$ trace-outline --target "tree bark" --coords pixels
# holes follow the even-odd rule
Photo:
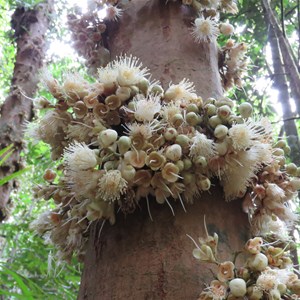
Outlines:
[[[144,202],[140,211],[126,217],[119,214],[115,226],[105,224],[101,232],[99,224],[92,224],[87,253],[85,259],[80,290],[78,299],[91,300],[128,299],[167,300],[196,299],[204,287],[204,283],[208,283],[213,279],[210,268],[215,268],[210,265],[200,263],[192,256],[192,252],[195,247],[193,243],[185,234],[191,235],[197,241],[199,237],[205,237],[203,221],[205,214],[208,230],[211,235],[215,232],[219,235],[220,245],[219,257],[221,261],[232,259],[234,251],[241,250],[244,242],[248,239],[248,232],[246,216],[242,211],[239,201],[226,203],[220,187],[212,189],[211,194],[205,193],[191,205],[187,207],[187,213],[185,213],[179,204],[173,205],[175,209],[175,218],[172,214],[168,206],[156,204],[154,198],[150,207],[153,223],[149,218],[147,209]]]
[[[0,149],[12,144],[14,145],[14,152],[0,169],[0,179],[22,168],[22,164],[20,158],[20,153],[23,148],[23,135],[25,122],[31,120],[33,115],[32,106],[32,101],[26,97],[33,97],[37,89],[37,85],[39,81],[37,74],[42,66],[46,47],[45,36],[49,23],[49,15],[52,10],[53,0],[48,0],[46,3],[40,4],[33,9],[26,10],[22,7],[16,9],[12,17],[11,21],[17,48],[16,60],[11,85],[11,89],[9,94],[1,108],[0,127]],[[17,185],[15,180],[13,180],[0,187],[0,221],[2,221],[8,216],[8,207],[10,203],[10,193]]]
[[[155,300],[196,299],[206,283],[213,279],[209,266],[198,262],[192,255],[194,244],[185,234],[191,235],[196,241],[199,236],[205,237],[203,222],[205,214],[210,235],[217,231],[220,238],[220,259],[231,259],[234,251],[241,249],[248,237],[248,229],[247,216],[242,212],[240,200],[226,204],[221,188],[216,184],[210,194],[205,193],[191,205],[187,207],[187,214],[183,210],[180,204],[172,202],[175,212],[174,218],[168,205],[159,205],[151,198],[150,209],[154,222],[150,220],[146,204],[142,201],[140,210],[125,217],[119,213],[114,227],[106,223],[101,231],[101,224],[92,224],[78,299],[122,299]],[[192,11],[177,3],[155,0],[147,1],[133,0],[128,3],[124,10],[124,14],[119,25],[109,29],[108,40],[112,58],[123,53],[132,54],[140,58],[144,65],[148,67],[155,78],[161,80],[165,88],[171,80],[176,84],[185,77],[195,82],[197,93],[205,99],[209,97],[218,97],[222,95],[221,81],[218,72],[218,60],[216,43],[196,45],[190,35],[190,28],[194,16]]]
[[[213,97],[217,98],[222,95],[222,90],[218,66],[218,56],[216,42],[208,43],[196,44],[193,40],[191,33],[192,23],[197,16],[192,8],[180,4],[181,0],[174,3],[163,0],[148,0],[144,1],[131,1],[131,4],[125,7],[121,20],[113,26],[108,27],[108,47],[111,53],[112,60],[121,54],[131,54],[141,59],[141,62],[150,69],[153,79],[160,80],[165,89],[171,81],[176,84],[185,77],[194,83],[198,93],[204,100],[209,97]]]

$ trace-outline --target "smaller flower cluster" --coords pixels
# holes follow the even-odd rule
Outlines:
[[[89,1],[89,9],[87,13],[83,13],[76,7],[74,13],[68,14],[68,27],[72,34],[72,38],[74,46],[79,55],[86,59],[86,64],[92,74],[95,74],[98,68],[108,63],[110,59],[110,51],[105,47],[104,36],[107,25],[107,21],[117,21],[122,14],[122,10],[116,6],[119,2],[114,0],[110,1],[93,1]]]
[[[226,91],[234,86],[242,88],[242,82],[241,80],[245,73],[247,69],[249,61],[245,55],[247,50],[247,45],[244,43],[235,43],[233,39],[229,39],[224,47],[220,48],[219,59],[219,68],[223,86]]]
[[[219,23],[219,12],[224,11],[228,13],[238,13],[237,4],[233,1],[218,1],[182,0],[183,4],[193,7],[197,11],[199,15],[194,22],[192,31],[192,35],[197,43],[201,43],[202,42],[207,43],[215,41],[220,34],[227,36],[231,36],[234,32],[234,27],[228,23]],[[248,65],[248,61],[245,55],[247,48],[245,43],[235,43],[233,39],[229,39],[224,47],[219,50],[219,69],[222,82],[224,89],[227,90],[233,87],[233,86],[242,87],[242,77],[243,77]]]
[[[216,279],[212,281],[208,287],[204,289],[200,295],[199,300],[210,300],[249,299],[253,300],[266,299],[297,299],[300,295],[300,281],[297,276],[293,271],[292,262],[287,251],[289,244],[284,244],[280,247],[265,243],[261,237],[255,237],[247,241],[243,251],[237,252],[233,261],[219,262],[217,258],[218,235],[215,233],[213,237],[208,234],[206,229],[206,239],[199,238],[199,245],[192,239],[197,247],[193,251],[193,256],[201,262],[211,263],[216,265],[217,269],[216,274]],[[243,253],[248,257],[244,265],[239,267],[235,262],[237,255]]]

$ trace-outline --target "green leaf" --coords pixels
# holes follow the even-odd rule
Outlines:
[[[18,286],[21,290],[24,296],[26,296],[26,299],[29,300],[34,300],[34,299],[31,292],[25,283],[23,277],[21,276],[17,273],[11,270],[4,266],[1,267],[5,270],[1,271],[3,272],[10,275],[16,282]]]
[[[21,175],[31,169],[31,167],[28,167],[13,173],[1,179],[0,180],[0,186],[4,185],[4,184],[13,179]]]
[[[7,152],[13,147],[13,144],[10,144],[10,145],[1,150],[0,151],[0,156],[2,156]]]
[[[14,149],[13,149],[7,153],[6,154],[4,157],[0,159],[0,166],[2,166],[5,161],[9,158],[14,151]]]

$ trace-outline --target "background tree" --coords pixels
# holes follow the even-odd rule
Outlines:
[[[2,178],[22,168],[20,157],[20,153],[23,148],[23,134],[25,122],[31,120],[33,115],[32,108],[32,101],[27,97],[32,97],[36,92],[39,79],[37,75],[42,66],[45,53],[45,34],[49,25],[49,17],[52,10],[53,2],[50,1],[40,4],[33,9],[27,9],[24,7],[17,7],[13,15],[11,23],[14,30],[14,37],[17,47],[16,58],[10,93],[4,102],[1,108],[0,129],[1,127],[0,141],[1,149],[13,144],[14,146],[14,151],[7,161],[0,167],[0,177]],[[16,182],[13,180],[0,187],[1,200],[0,207],[0,220],[4,220],[8,214],[10,193],[15,186],[16,188]]]

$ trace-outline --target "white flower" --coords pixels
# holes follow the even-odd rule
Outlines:
[[[105,67],[100,67],[98,70],[98,77],[100,82],[106,84],[113,84],[117,82],[118,70],[113,64],[113,62],[111,62]]]
[[[178,83],[180,84],[173,84],[169,86],[164,95],[164,101],[167,102],[171,102],[171,101],[175,102],[178,100],[186,100],[188,101],[198,97],[195,93],[195,88],[193,83],[188,80],[189,79],[184,78],[183,80]]]
[[[219,30],[216,21],[211,18],[207,18],[205,19],[200,17],[200,18],[195,19],[192,35],[197,43],[214,41],[217,37],[219,33]]]
[[[192,158],[195,158],[199,156],[203,156],[207,159],[208,159],[216,155],[215,145],[213,140],[208,139],[204,134],[197,132],[196,131],[196,135],[192,138],[193,143],[190,148],[190,154]]]
[[[137,95],[133,100],[134,111],[133,112],[136,120],[140,122],[150,122],[154,119],[155,115],[156,114],[160,112],[161,106],[160,101],[160,97],[158,96],[153,96],[149,95],[146,99],[143,95]]]
[[[123,10],[119,8],[118,8],[115,6],[110,5],[108,6],[107,6],[106,10],[106,14],[105,18],[111,21],[117,21],[121,16],[123,12]]]
[[[271,134],[270,123],[264,118],[257,122],[249,120],[242,124],[236,124],[231,127],[228,132],[229,136],[231,139],[233,148],[237,150],[244,150],[250,147],[258,141],[262,142],[267,141],[271,139]]]
[[[120,199],[121,195],[122,195],[126,192],[127,188],[127,182],[122,176],[120,171],[118,170],[110,170],[104,174],[100,179],[98,182],[98,189],[99,195],[104,201],[108,201],[112,202]]]
[[[231,200],[238,197],[242,197],[246,191],[247,187],[251,184],[251,181],[263,164],[267,164],[271,162],[272,158],[271,150],[272,151],[271,145],[267,144],[257,144],[246,151],[240,151],[236,153],[231,153],[226,156],[227,170],[221,176],[221,182],[223,186],[226,200]]]
[[[271,234],[275,236],[275,239],[278,239],[284,241],[288,241],[289,239],[288,227],[287,227],[286,223],[277,218],[272,217],[266,214],[263,214],[260,219],[260,225],[257,232],[254,234],[259,235],[265,237]]]
[[[142,68],[142,63],[139,62],[139,59],[131,55],[129,56],[124,55],[126,56],[121,56],[111,64],[115,65],[114,66],[118,71],[117,80],[120,86],[131,86],[136,84],[140,82],[142,78],[148,75],[148,69],[146,68]]]
[[[85,143],[78,143],[76,140],[74,143],[69,145],[65,150],[64,153],[64,157],[65,163],[68,169],[74,171],[78,171],[90,169],[94,168],[98,164],[97,159],[95,152],[88,147]]]

